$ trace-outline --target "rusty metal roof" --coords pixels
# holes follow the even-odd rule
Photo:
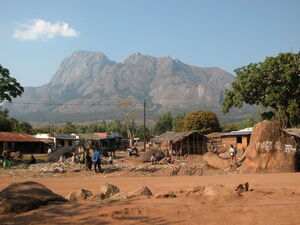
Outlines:
[[[31,136],[28,134],[24,133],[20,133],[4,132],[0,132],[0,141],[3,142],[40,142],[40,140]]]

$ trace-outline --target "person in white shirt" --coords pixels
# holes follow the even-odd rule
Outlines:
[[[232,144],[231,143],[229,150],[229,151],[231,158],[232,161],[235,159],[236,162],[236,157],[237,151],[235,147],[234,148]]]

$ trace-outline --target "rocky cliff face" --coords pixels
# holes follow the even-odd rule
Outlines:
[[[224,89],[229,88],[232,81],[234,81],[234,76],[218,68],[202,68],[185,64],[178,60],[167,57],[156,57],[148,56],[137,53],[130,56],[122,63],[117,63],[110,60],[102,53],[96,52],[77,51],[63,60],[54,76],[48,84],[38,87],[31,87],[25,88],[24,96],[14,101],[22,103],[43,102],[48,104],[13,104],[9,105],[9,109],[12,115],[19,119],[48,121],[66,118],[74,118],[69,120],[79,120],[102,119],[103,115],[107,120],[109,115],[113,118],[120,109],[117,105],[118,102],[141,102],[144,98],[150,103],[152,111],[155,112],[178,110],[191,111],[194,109],[203,109],[205,108],[216,109],[220,108],[220,102],[222,99]],[[135,107],[139,107],[136,103]]]

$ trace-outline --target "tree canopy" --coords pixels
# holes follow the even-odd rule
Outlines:
[[[225,98],[223,104],[223,113],[227,113],[231,107],[242,107],[244,102],[251,105],[255,104],[264,107],[264,112],[262,112],[262,118],[273,118],[279,121],[283,127],[288,127],[300,123],[299,114],[300,116],[300,53],[281,53],[275,57],[267,57],[263,62],[253,63],[235,70],[237,76],[236,81],[232,83],[232,90],[225,90]]]
[[[162,114],[157,121],[154,127],[154,133],[159,135],[167,131],[168,131],[172,130],[173,126],[173,118],[171,113],[169,112],[165,112],[167,113]]]
[[[10,76],[9,70],[5,68],[0,65],[0,102],[5,101],[3,100],[11,101],[12,99],[22,95],[24,91],[24,88],[19,84],[15,78],[11,77]]]
[[[207,110],[199,110],[201,111],[196,111],[189,113],[183,118],[182,122],[183,126],[183,130],[187,131],[194,130],[201,130],[204,132],[211,132],[218,131],[220,130],[220,126],[219,121],[215,113],[212,112]]]

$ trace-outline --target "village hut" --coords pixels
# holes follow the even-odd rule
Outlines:
[[[13,152],[18,151],[19,151],[24,154],[33,153],[43,153],[43,143],[38,139],[33,137],[28,134],[24,133],[3,132],[0,132],[0,153],[1,155],[3,150],[8,150]]]
[[[243,129],[245,130],[233,131],[229,132],[221,135],[222,141],[222,147],[223,149],[227,149],[232,145],[238,149],[246,149],[250,142],[251,132],[252,134],[252,129]]]
[[[186,132],[167,132],[159,136],[152,139],[151,141],[152,145],[154,148],[158,148],[163,151],[166,151],[172,154],[172,155],[176,155],[180,156],[194,154],[204,154],[207,150],[207,137],[206,137],[201,133],[197,131],[188,131]]]
[[[214,152],[220,152],[218,151],[223,150],[222,143],[222,139],[221,135],[225,133],[223,132],[212,132],[214,133],[210,133],[206,135],[204,135],[208,138],[207,143],[207,151]]]

